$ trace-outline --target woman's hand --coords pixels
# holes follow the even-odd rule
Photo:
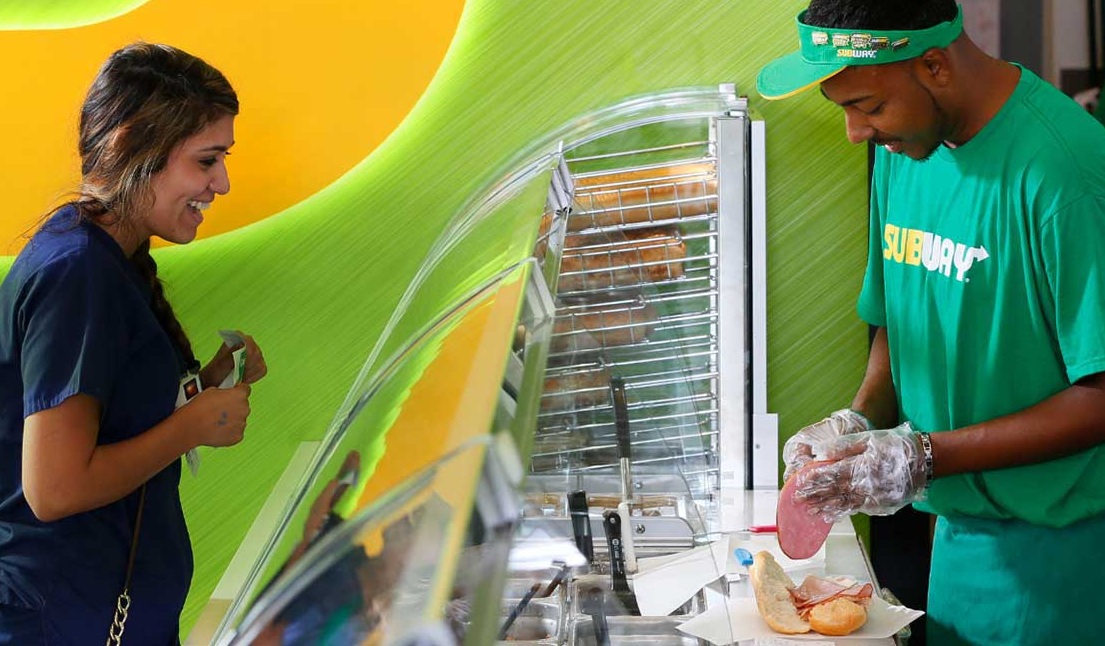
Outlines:
[[[243,346],[239,345],[232,347],[223,342],[219,347],[214,357],[199,371],[204,389],[218,386],[223,381],[233,368],[233,361],[232,352]],[[252,336],[237,332],[244,339],[245,355],[245,370],[243,382],[247,384],[254,384],[267,374],[267,366],[262,351]]]
[[[218,447],[235,445],[242,440],[250,411],[249,398],[251,388],[246,382],[236,386],[224,389],[214,388],[204,390],[174,413],[173,417],[180,416],[185,427],[191,435],[196,445]]]

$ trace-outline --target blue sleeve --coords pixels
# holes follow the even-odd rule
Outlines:
[[[45,265],[28,280],[19,306],[19,325],[23,339],[21,347],[21,369],[24,388],[24,416],[57,406],[70,396],[79,393],[90,395],[106,403],[111,396],[127,334],[126,310],[119,302],[119,288],[112,280],[117,274],[113,267],[98,264],[84,254],[71,254]]]

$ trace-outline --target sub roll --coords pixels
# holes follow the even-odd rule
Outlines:
[[[801,634],[813,631],[830,636],[842,636],[850,634],[863,626],[867,619],[867,608],[873,592],[873,584],[808,576],[800,586],[795,586],[789,577],[768,551],[761,551],[754,555],[749,571],[759,613],[770,628],[782,634]]]
[[[599,227],[650,222],[662,223],[666,220],[705,214],[717,209],[717,177],[713,164],[705,162],[688,163],[655,167],[648,167],[577,178],[574,212],[568,221],[568,231],[576,231]]]
[[[644,342],[655,328],[658,319],[655,307],[643,301],[617,307],[568,309],[559,314],[554,323],[551,350],[555,353],[583,351],[615,346],[621,346]]]
[[[590,237],[589,244],[565,249],[562,256],[558,286],[558,292],[563,293],[596,290],[640,285],[680,278],[684,275],[684,262],[687,257],[686,245],[676,229],[661,228],[630,231],[610,241],[594,242],[595,235]]]

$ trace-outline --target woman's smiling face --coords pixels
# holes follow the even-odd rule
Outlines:
[[[151,178],[152,205],[146,213],[138,214],[133,223],[138,245],[153,235],[177,244],[189,243],[196,237],[198,228],[204,219],[202,213],[212,202],[216,195],[226,194],[230,189],[226,160],[230,148],[234,142],[234,116],[226,115],[212,122],[198,133],[184,140],[171,152],[164,168]]]

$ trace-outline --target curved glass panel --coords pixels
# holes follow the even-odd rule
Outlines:
[[[282,564],[277,578],[249,613],[230,644],[325,644],[392,643],[429,631],[442,630],[438,620],[445,611],[463,619],[463,603],[453,602],[449,594],[453,575],[445,565],[456,559],[461,538],[467,529],[478,475],[489,442],[486,435],[455,451],[396,488],[348,520],[308,522],[302,541]],[[342,482],[340,473],[330,480],[312,506],[312,514],[322,517],[332,488]],[[319,523],[325,528],[321,533],[310,530]]]
[[[287,568],[287,564],[321,548],[316,540],[332,526],[359,514],[361,509],[391,495],[413,472],[432,467],[446,455],[472,442],[489,443],[493,428],[494,404],[501,385],[480,377],[489,373],[501,378],[529,269],[525,264],[467,300],[432,325],[365,385],[337,433],[330,434],[331,444],[323,444],[291,500],[277,528],[220,626],[222,638],[233,633],[257,593],[286,594],[274,582]],[[470,497],[457,504],[466,524],[473,504]],[[478,461],[468,465],[470,478],[478,478],[484,463]],[[262,597],[258,604],[275,603]],[[285,584],[295,579],[284,577]]]
[[[510,270],[529,256],[537,256],[541,269],[546,270],[546,257],[558,264],[563,225],[553,217],[558,215],[555,195],[567,189],[558,185],[556,169],[562,162],[562,150],[566,145],[576,148],[626,130],[634,131],[651,123],[672,123],[680,119],[699,121],[744,104],[735,94],[699,88],[686,88],[632,99],[580,118],[549,134],[508,162],[500,180],[467,202],[453,218],[427,254],[425,263],[412,280],[366,361],[349,395],[334,419],[331,434],[346,416],[366,381],[413,337],[418,335],[427,321],[433,321],[494,277]]]

